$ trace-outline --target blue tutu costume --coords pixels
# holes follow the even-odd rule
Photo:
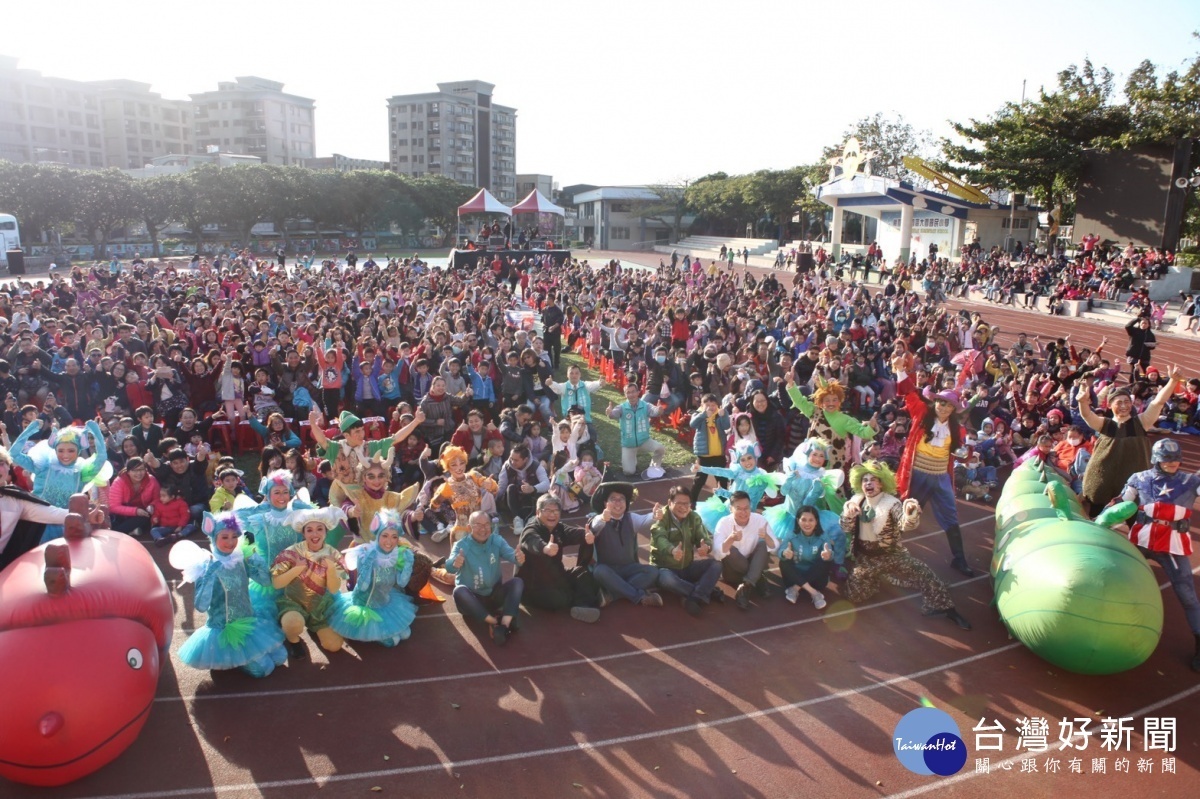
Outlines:
[[[187,540],[177,543],[171,553],[172,564],[180,563],[186,581],[195,576],[194,603],[196,610],[207,613],[206,624],[194,632],[178,651],[180,660],[193,668],[212,670],[241,669],[257,679],[266,676],[287,660],[284,635],[277,622],[259,617],[252,606],[249,590],[250,584],[271,586],[271,578],[265,562],[250,546],[240,546],[227,555],[217,548],[217,535],[224,530],[239,532],[236,519],[232,513],[214,516],[205,512],[201,528],[212,541],[211,555]]]
[[[845,501],[838,492],[845,475],[839,470],[829,470],[811,463],[813,452],[818,451],[827,456],[829,445],[821,439],[811,438],[801,444],[792,456],[785,458],[782,465],[784,471],[771,475],[779,485],[785,502],[767,509],[763,513],[778,541],[791,534],[795,528],[796,516],[801,506],[810,505],[818,509],[819,523],[823,529],[840,529],[840,513]]]
[[[39,442],[25,451],[28,440],[41,430],[41,420],[35,419],[22,431],[9,450],[14,463],[30,473],[33,480],[33,494],[56,507],[67,508],[70,497],[76,493],[85,492],[93,485],[105,485],[111,474],[111,466],[107,466],[107,453],[102,432],[97,422],[89,420],[84,428],[72,427],[56,431],[48,441]],[[88,458],[79,457],[69,466],[63,465],[58,458],[55,448],[60,444],[73,444],[80,453],[90,448],[96,451]],[[63,525],[46,525],[41,544],[63,536]]]
[[[353,592],[336,594],[328,625],[347,640],[374,642],[390,647],[409,637],[411,625],[417,613],[417,605],[404,591],[412,575],[415,552],[407,545],[398,545],[390,553],[380,549],[378,531],[390,527],[402,533],[401,514],[388,510],[378,512],[370,528],[375,537],[372,542],[355,547],[346,553],[347,568],[357,568],[357,578]]]
[[[278,470],[267,475],[260,485],[260,493],[264,495],[262,502],[239,508],[235,505],[234,513],[243,530],[252,535],[255,549],[265,564],[273,564],[279,553],[301,541],[303,536],[287,522],[289,514],[296,510],[313,509],[315,506],[296,497],[290,472]],[[277,598],[283,594],[268,579],[265,583],[251,582],[249,588],[252,603],[256,614],[265,619],[273,621],[278,620]],[[279,490],[287,488],[289,500],[281,509],[272,505],[270,495],[272,489]]]
[[[705,526],[711,532],[715,531],[717,523],[725,516],[730,514],[729,499],[735,491],[745,491],[749,496],[751,509],[756,511],[764,495],[772,497],[778,496],[777,483],[773,475],[755,466],[750,469],[745,469],[741,462],[743,458],[750,457],[758,458],[755,446],[746,444],[736,446],[732,453],[734,464],[731,468],[713,467],[701,467],[701,473],[730,479],[730,489],[717,488],[711,497],[699,504],[696,510]]]

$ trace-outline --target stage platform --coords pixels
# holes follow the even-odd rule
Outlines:
[[[449,257],[449,264],[455,268],[467,265],[473,266],[481,256],[486,257],[489,262],[498,255],[506,259],[510,257],[515,258],[519,261],[523,257],[528,258],[549,255],[553,258],[556,264],[560,264],[571,257],[571,251],[567,249],[554,249],[550,250],[542,249],[486,249],[468,250],[455,248],[451,250]]]

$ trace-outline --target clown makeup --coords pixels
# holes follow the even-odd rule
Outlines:
[[[70,442],[63,442],[56,445],[55,450],[58,460],[61,465],[69,467],[79,458],[79,449],[76,443]]]
[[[867,497],[873,497],[878,495],[882,489],[882,483],[873,475],[868,473],[863,476],[861,483],[862,492]]]
[[[268,500],[273,508],[281,510],[286,508],[291,497],[288,486],[276,484],[271,486],[268,493]]]
[[[841,400],[836,394],[830,392],[823,397],[820,404],[822,411],[827,412],[835,412],[840,410]]]
[[[324,523],[317,521],[309,521],[303,527],[302,533],[307,549],[311,552],[316,552],[322,549],[324,545],[327,533],[327,529]]]
[[[386,487],[388,476],[387,472],[381,467],[373,466],[368,468],[364,476],[364,483],[367,488],[373,491],[379,491]]]
[[[223,529],[218,532],[215,539],[215,546],[218,551],[224,555],[228,555],[232,553],[236,547],[239,537],[236,531],[229,529]]]
[[[388,527],[379,532],[376,539],[378,548],[385,554],[390,553],[396,549],[399,543],[400,535],[396,528]]]

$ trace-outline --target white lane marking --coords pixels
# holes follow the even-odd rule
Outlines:
[[[90,797],[86,799],[153,799],[157,797],[182,797],[229,792],[291,788],[313,785],[323,786],[328,784],[363,779],[375,779],[449,770],[577,752],[584,752],[720,727],[743,721],[753,720],[814,706],[841,699],[848,699],[973,663],[1024,646],[1016,642],[940,665],[866,685],[775,707],[766,708],[711,721],[706,721],[636,734],[509,754],[389,769],[306,778],[231,785],[218,785],[195,788]]]
[[[238,699],[273,696],[295,696],[312,693],[324,693],[417,685],[539,671],[599,663],[723,642],[791,628],[911,600],[921,596],[915,592],[908,594],[864,605],[787,622],[783,622],[742,632],[737,632],[657,647],[614,653],[606,655],[500,669],[484,670],[467,673],[364,683],[351,685],[335,685],[219,694],[157,697],[154,702],[165,702]],[[951,584],[955,587],[985,579],[990,579],[990,575],[983,574]]]

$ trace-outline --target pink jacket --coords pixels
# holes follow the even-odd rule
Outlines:
[[[138,510],[150,510],[152,503],[159,498],[159,483],[153,475],[147,474],[142,483],[138,495],[134,495],[132,483],[126,474],[120,474],[114,480],[108,492],[109,512],[114,515],[125,516],[136,516]]]

